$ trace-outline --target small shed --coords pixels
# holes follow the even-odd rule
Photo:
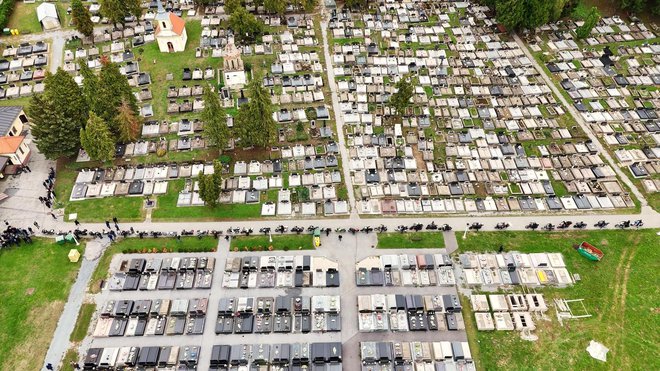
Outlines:
[[[56,5],[52,3],[44,2],[38,6],[36,10],[38,19],[42,26],[43,30],[51,30],[55,29],[60,28],[60,22],[57,11]]]

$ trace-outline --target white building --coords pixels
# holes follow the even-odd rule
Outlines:
[[[185,27],[185,21],[181,18],[170,12],[165,11],[160,1],[158,1],[158,11],[154,21],[156,24],[155,36],[159,46],[159,50],[163,53],[181,52],[185,50],[187,39],[187,35]]]
[[[36,10],[38,19],[42,26],[43,30],[51,30],[56,29],[60,27],[60,23],[57,11],[56,4],[44,2],[38,6]]]

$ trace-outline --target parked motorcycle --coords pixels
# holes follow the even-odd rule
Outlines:
[[[594,227],[602,228],[601,229],[606,227],[609,223],[603,220],[601,220],[594,224]]]
[[[565,229],[569,227],[573,224],[572,223],[571,221],[562,221],[562,222],[558,224],[557,229]]]
[[[508,228],[510,226],[509,223],[503,222],[499,223],[495,226],[496,231],[497,230],[504,230]]]
[[[631,223],[630,220],[626,220],[619,223],[615,224],[615,228],[621,229],[625,229],[630,227]]]
[[[469,227],[469,230],[474,230],[479,231],[483,226],[483,224],[482,223],[474,222],[476,223],[472,223]]]

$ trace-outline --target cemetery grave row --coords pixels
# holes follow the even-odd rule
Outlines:
[[[0,99],[9,99],[23,97],[28,97],[33,94],[43,92],[44,88],[43,80],[48,70],[49,56],[49,44],[43,41],[39,41],[34,43],[22,43],[16,46],[11,45],[7,45],[2,52],[2,58],[0,61]]]
[[[359,199],[358,212],[371,214],[522,210],[526,211],[613,207],[629,207],[633,205],[612,169],[601,159],[597,151],[559,103],[518,44],[500,32],[486,15],[488,8],[462,3],[427,1],[418,5],[377,3],[375,14],[350,13],[346,10],[333,12],[330,25],[334,40],[332,60],[341,109],[338,113],[347,126],[345,133],[352,179]],[[397,90],[393,84],[402,78],[412,78],[413,92],[410,106],[398,113],[388,103]]]
[[[660,92],[656,89],[660,82],[660,46],[657,34],[641,23],[627,23],[617,17],[606,17],[601,19],[588,38],[580,41],[573,30],[572,22],[544,25],[530,42],[530,48],[544,59],[546,67],[582,117],[590,126],[592,130],[610,150],[622,168],[626,168],[633,177],[640,179],[644,191],[652,193],[660,191],[660,130],[658,126],[660,111]]]

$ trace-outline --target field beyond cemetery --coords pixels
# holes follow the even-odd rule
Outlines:
[[[553,298],[576,299],[582,298],[591,318],[570,320],[561,327],[557,320],[553,304],[547,313],[548,321],[536,321],[538,339],[535,343],[522,340],[517,332],[478,332],[468,301],[464,300],[464,313],[471,348],[479,370],[506,369],[515,370],[566,369],[587,370],[659,369],[660,363],[654,355],[660,351],[659,318],[660,298],[657,294],[660,279],[657,273],[659,258],[657,230],[610,231],[575,231],[556,233],[530,232],[489,232],[469,234],[467,240],[463,240],[458,236],[460,251],[495,251],[502,244],[506,251],[539,252],[562,252],[570,274],[580,274],[582,280],[568,289],[536,289],[544,294],[547,303],[551,304]],[[601,262],[595,263],[587,260],[572,249],[572,245],[587,241],[600,248],[606,254]],[[591,339],[600,342],[610,349],[605,363],[592,359],[585,350]]]
[[[56,245],[49,239],[35,239],[33,245],[23,245],[0,251],[0,261],[3,265],[3,277],[0,281],[0,291],[2,298],[0,305],[0,370],[40,370],[58,320],[63,309],[71,286],[74,282],[79,264],[70,263],[67,256],[71,245],[63,246]]]

